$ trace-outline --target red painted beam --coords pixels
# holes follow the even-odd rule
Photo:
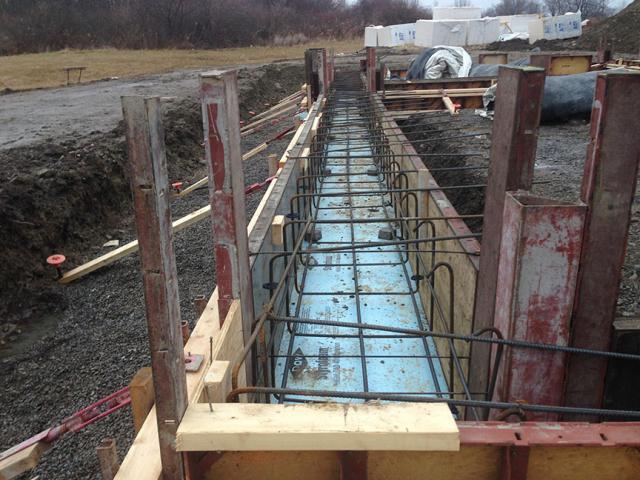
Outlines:
[[[372,92],[376,92],[376,47],[366,47],[366,73],[367,91]]]
[[[585,164],[581,198],[588,206],[572,324],[571,346],[601,350],[609,350],[610,346],[622,267],[625,255],[632,204],[635,195],[640,157],[640,144],[636,136],[640,130],[640,75],[627,73],[603,73],[598,76],[591,120],[591,136]],[[567,406],[600,408],[602,401],[607,363],[605,359],[577,356],[569,358],[565,400]]]
[[[486,191],[480,262],[476,291],[474,313],[474,331],[493,326],[498,269],[498,262],[501,248],[502,218],[506,191],[529,190],[532,184],[544,82],[544,71],[536,68],[517,68],[501,67],[499,71],[490,159],[490,166]],[[470,376],[470,391],[475,392],[486,392],[489,384],[490,349],[488,345],[474,343],[471,347]],[[476,395],[477,399],[484,399],[484,395]]]
[[[237,73],[233,71],[208,73],[201,76],[201,87],[206,156],[209,169],[209,186],[213,233],[215,243],[216,273],[218,292],[218,307],[220,323],[224,322],[226,315],[233,300],[240,299],[243,319],[243,327],[245,335],[250,334],[254,316],[252,284],[249,262],[243,165],[240,142],[239,115],[237,89]]]
[[[161,121],[161,104],[159,98],[123,97],[122,101],[126,130],[131,184],[142,268],[149,342],[153,375],[159,446],[163,480],[182,480],[184,475],[182,457],[175,449],[175,440],[177,429],[188,404],[176,265],[173,247],[172,223],[169,202],[169,185],[166,162],[164,133]]]
[[[640,422],[609,422],[599,423],[577,422],[533,422],[511,423],[495,421],[477,422],[458,421],[457,425],[459,429],[461,445],[524,446],[553,446],[564,447],[577,446],[640,447]]]
[[[569,326],[581,247],[583,226],[586,207],[532,196],[525,192],[517,193],[506,193],[497,285],[494,326],[500,330],[506,338],[524,341],[565,346],[569,343]],[[512,347],[505,350],[499,369],[494,401],[522,401],[533,404],[562,405],[566,355],[562,353]],[[538,420],[557,420],[557,415],[550,413],[528,413],[528,418]],[[492,415],[500,414],[493,410]]]

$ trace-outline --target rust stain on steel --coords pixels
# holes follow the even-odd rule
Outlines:
[[[582,239],[582,230],[586,207],[582,205],[558,204],[524,194],[506,193],[500,260],[498,267],[495,325],[507,338],[540,343],[567,345],[569,341],[569,324],[577,275],[577,271]],[[525,349],[508,349],[505,354],[496,389],[496,401],[524,401],[528,403],[562,405],[566,357],[564,353]],[[556,414],[536,413],[529,416],[537,420],[557,420]]]

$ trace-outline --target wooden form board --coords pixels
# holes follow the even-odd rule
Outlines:
[[[358,451],[363,450],[436,451],[455,451],[459,449],[459,431],[447,404],[406,403],[363,403],[293,404],[289,405],[273,404],[234,404],[225,403],[213,405],[212,412],[206,404],[192,404],[180,424],[177,445],[178,451],[196,451],[335,450]]]
[[[436,244],[436,249],[462,253],[420,253],[423,263],[428,266],[443,262],[450,264],[454,272],[454,319],[453,332],[463,334],[473,333],[473,311],[475,295],[475,286],[479,265],[480,243],[474,238],[445,240]],[[438,184],[393,119],[385,116],[381,124],[397,140],[389,146],[395,154],[411,156],[400,156],[396,158],[403,169],[418,171],[408,175],[409,188],[438,188]],[[449,313],[450,295],[448,271],[441,267],[435,274],[434,289],[442,307],[442,314],[436,304],[431,308],[433,297],[425,281],[421,281],[420,296],[427,318],[434,318],[433,330],[437,332],[446,332],[450,323]],[[443,191],[418,192],[420,204],[417,215],[428,217],[459,216]],[[470,235],[471,231],[462,219],[442,221],[433,221],[433,229],[428,232],[430,236],[440,237],[458,235]],[[469,343],[461,341],[453,341],[459,356],[467,356],[469,352]],[[439,355],[449,355],[449,343],[443,339],[435,339]],[[450,366],[448,362],[442,362],[445,377],[449,378]],[[459,381],[454,381],[454,390],[458,392],[463,388]],[[468,363],[462,360],[463,372],[468,373]],[[374,98],[379,110],[383,107],[379,98]],[[424,226],[419,230],[422,237],[428,233]],[[414,252],[410,257],[413,266],[417,263]],[[430,244],[423,244],[422,249],[427,250]],[[421,271],[422,276],[429,272]]]
[[[384,88],[383,102],[389,112],[407,110],[443,110],[447,109],[443,96],[455,97],[455,102],[461,105],[461,108],[483,108],[482,97],[485,90],[495,82],[495,78],[489,77],[479,77],[477,78],[456,78],[450,79],[405,81],[397,80],[385,82]]]
[[[364,452],[365,476],[353,477],[359,480],[424,480],[430,479],[447,480],[496,480],[502,478],[519,478],[503,476],[504,449],[498,446],[486,445],[468,445],[462,444],[459,451],[426,452],[406,451],[386,451]],[[244,451],[240,452],[225,452],[202,476],[203,480],[327,480],[344,480],[344,452],[334,451]],[[529,457],[527,480],[572,480],[594,478],[595,471],[599,480],[637,480],[640,470],[640,454],[636,448],[614,447],[531,447]]]
[[[544,68],[547,76],[569,75],[590,72],[593,58],[591,54],[550,54],[542,53],[540,54],[534,54],[530,55],[530,66],[535,67]]]

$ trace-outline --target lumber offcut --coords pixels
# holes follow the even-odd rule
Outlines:
[[[459,447],[459,432],[455,421],[448,406],[444,404],[413,403],[365,404],[297,404],[287,405],[275,404],[231,403],[214,404],[211,410],[207,404],[191,404],[178,428],[177,447],[178,451],[208,451],[315,450],[346,450],[457,451]]]

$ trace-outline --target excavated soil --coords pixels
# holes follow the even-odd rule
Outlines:
[[[135,238],[121,124],[111,133],[57,145],[40,145],[2,153],[1,221],[3,232],[1,250],[11,247],[11,258],[4,256],[1,261],[11,264],[11,275],[2,270],[3,302],[11,300],[13,329],[0,349],[0,375],[4,381],[0,394],[0,451],[58,423],[77,410],[128,384],[138,368],[149,364],[144,302],[138,254],[132,255],[63,287],[55,283],[42,261],[52,251],[63,251],[71,267],[107,251],[101,247],[109,239],[119,239],[121,244]],[[121,459],[135,435],[128,407],[78,433],[67,435],[45,454],[40,465],[32,472],[21,476],[20,480],[100,479],[95,448],[102,438],[115,437]],[[198,294],[209,297],[215,287],[215,267],[210,219],[203,220],[174,236],[182,319],[193,325],[196,318],[193,301]],[[207,174],[203,158],[200,109],[193,92],[167,106],[165,125],[170,179],[194,181]],[[259,69],[243,70],[240,75],[241,112],[260,111],[296,90],[303,83],[301,66],[273,65]],[[291,138],[287,136],[244,164],[246,185],[264,180],[268,176],[267,155],[281,154]],[[171,201],[174,220],[208,204],[208,189],[200,189],[185,197]],[[242,151],[247,151],[292,124],[286,121],[242,139]],[[262,190],[246,198],[248,219],[254,213],[262,195]]]

